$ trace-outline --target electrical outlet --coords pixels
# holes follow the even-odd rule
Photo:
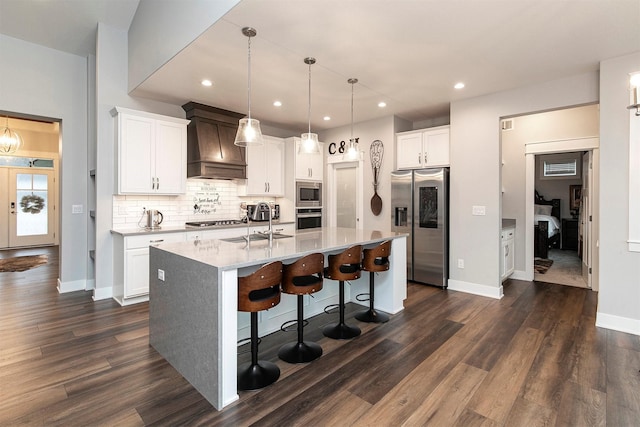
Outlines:
[[[83,205],[72,205],[72,214],[82,214],[83,212]]]
[[[462,259],[458,259],[458,268],[463,269],[464,269],[464,260]]]
[[[165,281],[165,271],[161,269],[158,269],[158,280],[163,281]]]
[[[486,215],[486,206],[473,206],[472,209],[472,215],[477,216],[482,216]]]

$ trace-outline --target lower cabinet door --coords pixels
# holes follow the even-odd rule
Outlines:
[[[126,250],[125,265],[124,290],[124,298],[128,298],[140,295],[148,294],[149,290],[149,248],[140,248],[138,249],[134,249]]]

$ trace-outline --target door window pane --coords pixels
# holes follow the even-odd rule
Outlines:
[[[17,188],[16,193],[18,203],[16,209],[16,236],[23,236],[44,235],[48,234],[48,186],[47,175],[37,174],[17,174],[16,177]]]

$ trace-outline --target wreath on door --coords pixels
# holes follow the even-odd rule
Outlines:
[[[26,195],[21,198],[20,205],[22,211],[26,213],[37,214],[41,212],[45,205],[45,199],[37,195]]]

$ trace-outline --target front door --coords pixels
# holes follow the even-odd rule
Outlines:
[[[55,187],[53,170],[26,168],[8,168],[8,208],[9,212],[8,231],[8,247],[14,247],[44,245],[55,244],[55,229],[54,225],[55,211]]]

